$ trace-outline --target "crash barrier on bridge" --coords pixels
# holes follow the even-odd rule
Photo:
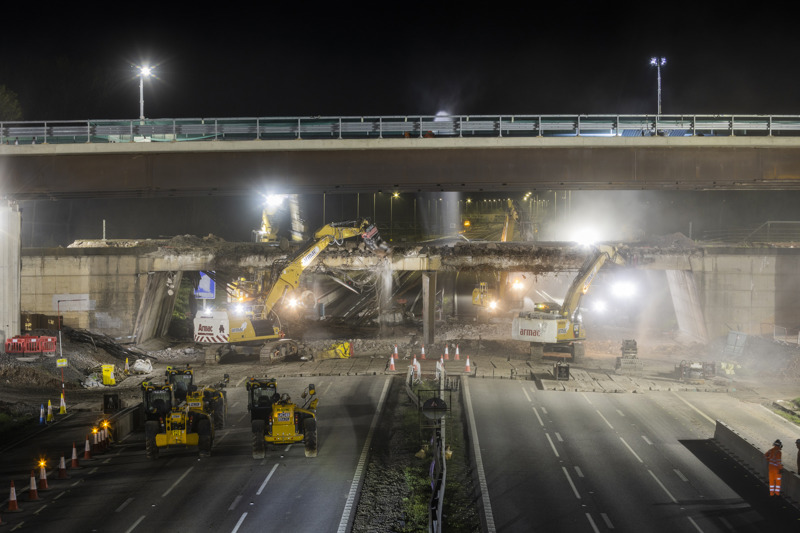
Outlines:
[[[677,136],[800,136],[800,115],[607,115],[443,115],[288,117],[244,117],[193,119],[162,118],[158,119],[0,122],[0,144],[67,144],[84,143],[220,141],[306,139],[323,139],[469,137],[599,136],[610,137]]]
[[[726,424],[717,419],[713,441],[741,465],[752,473],[765,484],[765,492],[768,481],[768,470],[767,461],[762,451]],[[781,492],[783,497],[789,500],[796,506],[800,505],[800,476],[796,473],[783,469],[782,474],[782,487]]]
[[[56,346],[57,338],[49,336],[27,336],[16,336],[6,340],[5,345],[5,352],[11,354],[24,354],[43,353],[41,354],[54,353],[56,350]]]

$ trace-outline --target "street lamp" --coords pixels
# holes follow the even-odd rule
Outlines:
[[[658,115],[661,115],[661,76],[660,71],[662,66],[666,64],[666,57],[652,57],[650,61],[650,66],[656,66],[657,70],[657,84],[658,106]]]
[[[395,198],[399,198],[400,196],[398,192],[394,192],[390,198],[390,237],[393,241],[394,232],[393,223],[393,201]]]
[[[138,75],[140,79],[140,120],[145,120],[144,112],[143,89],[143,82],[145,77],[149,78],[152,74],[152,69],[147,66],[138,66]]]

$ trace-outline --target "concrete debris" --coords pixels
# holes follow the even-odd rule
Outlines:
[[[148,374],[152,372],[153,368],[152,363],[148,360],[142,359],[138,359],[131,365],[129,365],[129,369],[131,373],[140,374]]]

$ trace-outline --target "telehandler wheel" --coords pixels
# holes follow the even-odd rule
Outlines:
[[[200,457],[207,457],[211,455],[212,438],[210,421],[207,419],[203,419],[198,422],[197,428],[199,439],[198,443],[199,453]]]
[[[158,432],[159,424],[157,421],[145,421],[145,443],[146,459],[157,459],[159,454],[158,445],[157,447],[155,437]]]
[[[215,430],[222,429],[224,428],[225,420],[225,402],[222,396],[218,398],[218,399],[214,401],[213,413],[213,417]]]
[[[318,448],[317,433],[317,426],[315,418],[307,418],[304,422],[304,432],[305,454],[306,457],[317,457]]]
[[[264,441],[265,424],[265,420],[255,420],[251,422],[252,436],[252,454],[254,459],[263,459],[265,456],[265,439]]]

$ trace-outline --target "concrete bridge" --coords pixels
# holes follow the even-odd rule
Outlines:
[[[233,276],[271,269],[292,252],[263,244],[210,242],[199,239],[178,239],[135,243],[85,242],[74,248],[44,249],[24,249],[21,257],[20,288],[21,309],[25,312],[53,315],[59,309],[66,324],[107,334],[113,337],[140,341],[166,333],[175,300],[168,287],[178,285],[183,273],[201,270],[217,270]],[[800,322],[800,285],[795,274],[800,268],[800,250],[793,248],[736,248],[686,245],[662,247],[628,245],[621,247],[631,268],[664,270],[681,338],[702,343],[724,335],[731,329],[759,335],[766,324],[795,328]],[[381,258],[352,245],[328,248],[313,271],[380,271],[384,273],[418,271],[433,277],[433,286],[455,294],[458,275],[467,272],[525,272],[541,278],[555,272],[570,280],[589,253],[588,249],[564,243],[458,243],[397,246],[389,257]],[[382,262],[391,268],[378,269]]]
[[[584,189],[639,190],[800,189],[800,117],[668,116],[577,116],[397,117],[152,120],[126,123],[107,121],[78,121],[68,124],[0,124],[0,176],[3,194],[14,199],[97,197],[147,197],[205,195],[248,195],[267,188],[286,193],[316,193],[394,191],[490,191],[499,193],[548,189],[569,190]],[[13,144],[21,136],[24,144]]]

